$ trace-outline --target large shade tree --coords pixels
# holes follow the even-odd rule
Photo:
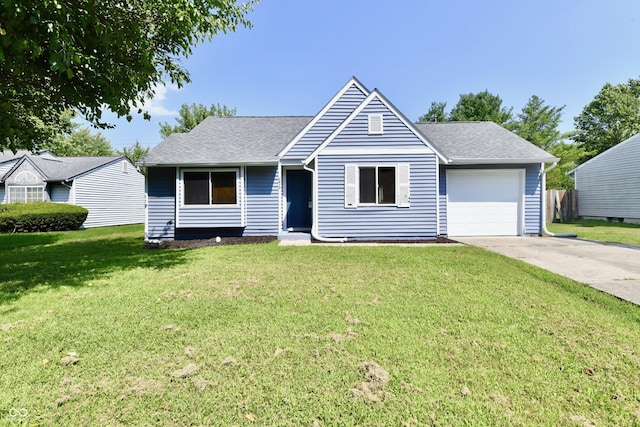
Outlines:
[[[160,124],[160,135],[164,138],[174,133],[184,133],[188,132],[197,126],[202,121],[209,116],[222,117],[234,116],[237,110],[229,108],[226,105],[214,104],[208,107],[202,104],[197,104],[193,103],[190,105],[183,103],[176,118],[177,125],[172,125],[167,122]]]
[[[502,106],[502,99],[497,95],[492,94],[487,90],[481,92],[475,93],[462,94],[457,104],[454,106],[449,115],[449,120],[454,121],[491,121],[501,125],[507,124],[512,119],[512,108],[507,108]]]
[[[167,80],[180,86],[189,82],[189,76],[179,60],[191,54],[193,46],[222,32],[233,31],[240,26],[251,26],[246,16],[257,0],[239,3],[235,0],[89,0],[85,1],[41,0],[26,2],[7,0],[0,3],[0,112],[0,149],[35,148],[59,131],[59,114],[66,109],[76,110],[95,126],[105,127],[102,117],[103,110],[108,109],[130,119],[131,106],[153,96],[155,87]]]
[[[630,79],[627,83],[614,85],[607,82],[590,103],[585,106],[580,114],[574,118],[576,133],[573,138],[584,149],[585,153],[581,160],[583,162],[621,142],[640,131],[640,79]]]

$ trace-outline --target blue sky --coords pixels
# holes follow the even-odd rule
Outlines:
[[[115,148],[133,145],[137,139],[144,146],[152,147],[161,141],[159,122],[175,123],[176,110],[184,103],[223,104],[236,109],[238,115],[315,115],[353,74],[369,89],[377,88],[409,118],[415,120],[427,111],[432,101],[446,101],[448,110],[454,106],[462,94],[487,90],[503,98],[503,106],[514,106],[514,113],[519,112],[531,95],[535,94],[554,106],[565,106],[561,131],[573,130],[573,119],[607,82],[617,84],[640,76],[640,3],[636,0],[540,0],[523,2],[515,0],[456,0],[440,1],[418,0],[262,0],[249,16],[255,27],[219,36],[195,49],[193,55],[182,61],[193,81],[181,89],[162,87],[147,105],[152,116],[151,122],[135,116],[131,123],[107,113],[105,118],[116,124],[116,129],[102,131]]]

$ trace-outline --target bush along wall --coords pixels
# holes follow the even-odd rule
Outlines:
[[[48,202],[39,202],[37,203],[21,203],[0,205],[0,233],[34,232],[75,230],[79,228],[86,219],[88,214],[88,210],[82,207],[73,205]]]

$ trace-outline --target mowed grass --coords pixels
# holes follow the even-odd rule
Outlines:
[[[72,232],[0,237],[0,344],[0,421],[13,425],[21,416],[11,408],[29,411],[22,421],[35,425],[508,425],[640,425],[640,308],[543,270],[472,247],[445,245],[435,247],[345,246],[278,247],[276,243],[181,250],[144,250],[139,226]],[[362,370],[367,361],[375,363],[376,370]]]
[[[556,233],[574,233],[580,238],[599,241],[624,244],[629,245],[640,246],[640,225],[636,224],[614,222],[610,222],[599,220],[577,220],[565,223],[554,223],[548,224],[549,231]]]

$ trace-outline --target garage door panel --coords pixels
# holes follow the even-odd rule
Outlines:
[[[517,170],[483,171],[467,171],[449,171],[447,178],[448,201],[447,214],[448,234],[454,236],[495,235],[519,235],[520,213],[522,185],[521,172]]]

